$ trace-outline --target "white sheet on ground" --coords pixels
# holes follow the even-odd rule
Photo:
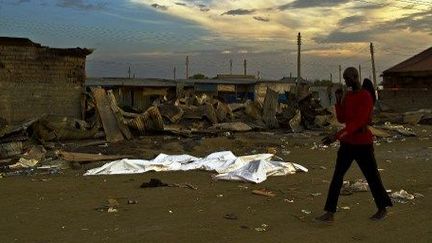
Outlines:
[[[114,161],[106,164],[101,167],[89,170],[85,174],[86,176],[91,175],[135,174],[150,171],[178,171],[199,170],[216,171],[218,174],[214,176],[215,179],[224,180],[232,180],[247,181],[256,183],[260,183],[266,180],[268,176],[281,176],[298,172],[308,172],[308,169],[300,165],[289,162],[272,161],[273,154],[260,154],[237,157],[230,151],[219,152],[213,153],[204,158],[199,158],[188,155],[171,155],[161,154],[152,160],[125,159]]]

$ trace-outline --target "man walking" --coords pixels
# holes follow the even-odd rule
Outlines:
[[[383,185],[377,166],[374,154],[373,141],[373,136],[368,127],[372,117],[373,107],[373,100],[368,91],[362,90],[357,69],[349,66],[344,72],[343,77],[348,88],[351,88],[343,98],[342,90],[336,91],[336,113],[338,121],[345,124],[345,128],[333,135],[323,139],[323,144],[330,144],[338,140],[340,141],[340,147],[337,155],[337,159],[334,174],[330,186],[324,210],[327,212],[316,219],[328,222],[333,221],[344,176],[351,165],[353,160],[357,162],[368,183],[376,204],[378,211],[370,218],[373,220],[379,220],[384,218],[387,213],[386,207],[392,206],[392,203]]]

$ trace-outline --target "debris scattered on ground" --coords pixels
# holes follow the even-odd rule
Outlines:
[[[308,215],[312,213],[310,210],[306,210],[304,209],[302,210],[301,211],[301,212]]]
[[[34,159],[30,159],[20,158],[18,162],[14,164],[9,166],[10,169],[21,169],[30,168],[36,166],[39,162],[39,161]]]
[[[389,132],[393,132],[392,136],[396,135],[408,137],[413,137],[417,136],[415,132],[411,131],[413,130],[409,128],[402,125],[395,125],[389,122],[385,122],[383,126],[376,126],[378,129],[382,129],[387,131]]]
[[[119,202],[115,199],[110,198],[112,199],[107,199],[107,200],[104,206],[97,208],[96,209],[96,210],[101,212],[116,213],[118,212],[118,207],[120,206]]]
[[[359,179],[355,181],[344,181],[343,184],[340,195],[350,195],[354,193],[355,192],[367,192],[369,187],[367,181],[363,179]]]
[[[121,159],[126,158],[130,158],[133,156],[127,155],[109,155],[95,154],[81,153],[71,152],[61,151],[57,151],[56,154],[62,159],[67,161],[76,162],[91,162],[104,161]]]
[[[145,182],[139,187],[144,188],[149,188],[162,187],[166,187],[169,185],[165,183],[164,183],[159,179],[152,178],[149,182]]]
[[[117,213],[118,211],[119,210],[115,208],[111,208],[111,207],[107,209],[107,212],[110,213]]]
[[[398,202],[403,204],[407,203],[412,200],[415,199],[415,196],[402,189],[399,191],[397,191],[390,194],[390,198],[391,197],[393,201]]]
[[[270,227],[268,226],[270,225],[265,224],[261,224],[261,226],[255,228],[255,231],[260,232],[264,232],[268,231]]]
[[[252,193],[256,195],[259,195],[269,197],[275,197],[276,195],[275,193],[269,190],[265,189],[256,189],[258,190],[253,190]]]
[[[229,213],[225,215],[224,214],[224,218],[230,220],[237,220],[238,219],[237,215],[236,215],[233,213]]]

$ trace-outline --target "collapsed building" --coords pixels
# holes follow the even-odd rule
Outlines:
[[[63,49],[46,47],[25,38],[20,38],[0,37],[0,111],[1,117],[9,123],[17,123],[45,115],[53,115],[77,118],[82,118],[82,105],[85,99],[83,92],[83,88],[86,77],[85,65],[87,55],[91,54],[93,50],[78,48],[69,48]]]

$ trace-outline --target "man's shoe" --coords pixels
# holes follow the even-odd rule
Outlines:
[[[319,217],[315,218],[317,220],[322,222],[326,222],[329,223],[334,221],[334,213],[332,212],[327,212],[325,213]]]
[[[387,210],[385,209],[379,209],[375,214],[370,217],[371,220],[377,221],[382,220],[386,217],[387,213]]]

